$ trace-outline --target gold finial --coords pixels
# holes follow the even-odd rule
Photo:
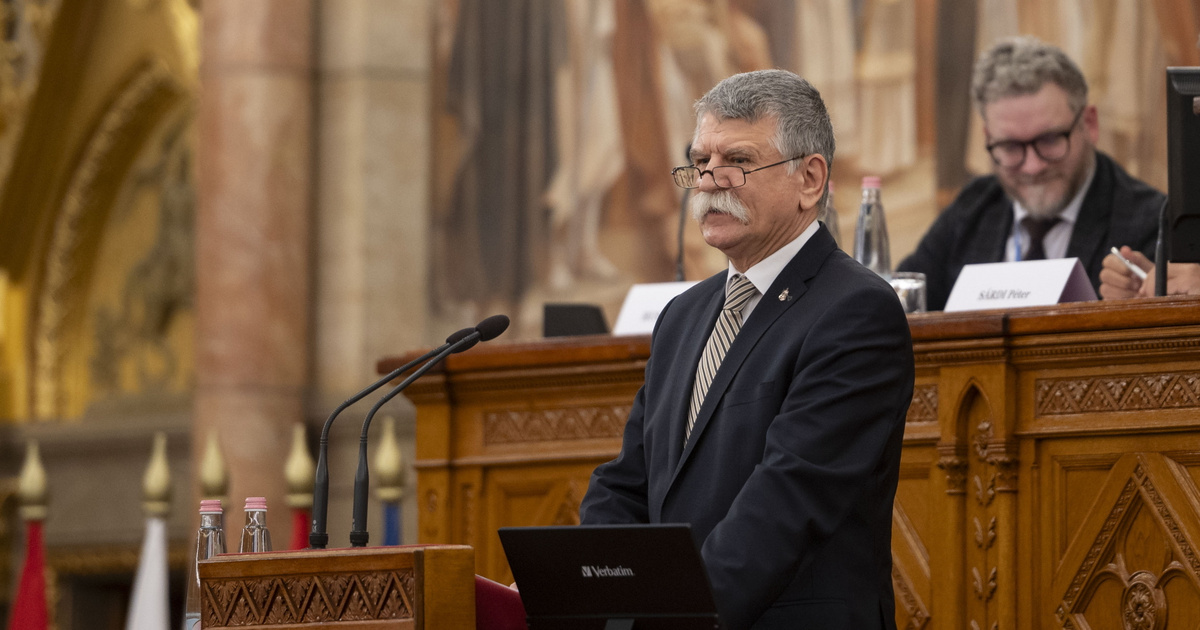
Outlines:
[[[157,432],[154,436],[154,442],[151,457],[143,477],[143,507],[148,516],[164,517],[169,513],[171,492],[170,476],[166,453],[167,439],[165,433]]]
[[[25,459],[20,473],[18,485],[18,493],[20,504],[19,512],[22,519],[27,520],[44,520],[47,515],[47,505],[48,501],[47,482],[45,470],[41,460],[38,443],[34,440],[28,440]]]
[[[396,419],[391,416],[384,416],[383,421],[383,428],[384,434],[376,452],[374,467],[376,474],[380,481],[377,486],[377,497],[384,502],[399,502],[403,496],[405,477],[404,465],[396,434]]]
[[[216,432],[212,430],[208,435],[203,456],[200,462],[199,471],[199,480],[201,488],[202,498],[212,500],[223,500],[227,494],[229,480]]]
[[[315,464],[306,443],[304,423],[296,422],[293,428],[293,438],[290,452],[285,464],[285,476],[288,486],[287,505],[292,508],[312,508],[312,494],[315,482]]]

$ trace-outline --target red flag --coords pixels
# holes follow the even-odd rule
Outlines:
[[[9,625],[10,630],[46,630],[49,624],[44,571],[45,565],[41,520],[30,520],[26,522],[27,534],[27,545],[23,569]]]
[[[310,531],[311,514],[310,510],[302,508],[293,508],[292,529],[290,546],[289,549],[294,550],[307,549],[309,544],[308,535]]]

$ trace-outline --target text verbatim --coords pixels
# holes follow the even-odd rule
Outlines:
[[[607,566],[583,565],[581,569],[583,577],[634,577],[635,574],[633,570],[622,566],[612,567]]]

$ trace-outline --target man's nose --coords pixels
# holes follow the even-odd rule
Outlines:
[[[1032,175],[1036,175],[1041,173],[1046,168],[1048,163],[1044,160],[1037,153],[1032,146],[1027,146],[1024,162],[1020,165],[1020,170],[1023,174]]]
[[[715,175],[710,171],[702,171],[698,183],[698,188],[701,192],[710,193],[717,192],[723,189],[715,183]]]

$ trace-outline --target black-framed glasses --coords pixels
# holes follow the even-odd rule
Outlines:
[[[1047,132],[1027,141],[1005,140],[990,143],[985,147],[996,165],[1006,168],[1018,168],[1025,162],[1028,148],[1032,147],[1033,151],[1045,162],[1056,162],[1065,158],[1070,151],[1070,137],[1081,118],[1085,108],[1080,108],[1069,126],[1062,130]]]
[[[694,189],[699,187],[700,181],[704,174],[709,174],[713,179],[715,185],[723,189],[740,187],[746,184],[746,175],[758,171],[787,163],[804,157],[808,154],[802,154],[795,157],[747,171],[739,166],[718,166],[708,170],[702,170],[695,166],[681,166],[673,168],[671,173],[676,185],[686,189]]]

